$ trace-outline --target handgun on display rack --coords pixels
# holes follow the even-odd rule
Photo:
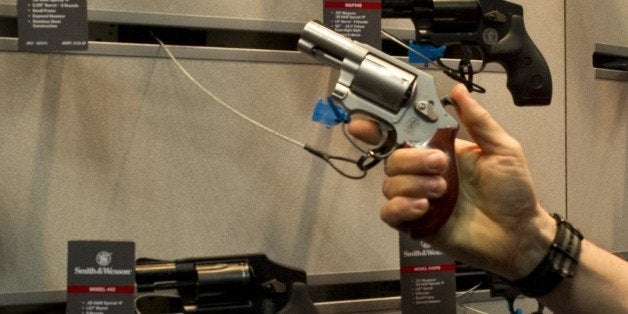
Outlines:
[[[307,291],[306,280],[306,273],[302,270],[278,264],[270,260],[263,253],[237,256],[196,258],[173,260],[138,259],[136,263],[136,281],[138,293],[136,308],[139,313],[194,313],[201,312],[224,313],[314,313],[315,309]]]
[[[456,203],[458,194],[458,175],[454,147],[454,143],[458,129],[458,122],[445,111],[444,105],[452,103],[448,98],[439,99],[433,77],[425,72],[365,44],[354,41],[339,34],[315,21],[306,24],[298,44],[299,49],[340,70],[340,75],[332,94],[332,99],[342,105],[349,115],[357,113],[365,114],[379,121],[383,139],[377,146],[364,155],[359,166],[368,169],[387,156],[397,148],[402,146],[439,148],[447,154],[450,161],[443,175],[448,184],[448,189],[444,196],[430,200],[430,210],[418,220],[414,221],[407,225],[411,236],[415,238],[435,233],[448,219]]]
[[[501,0],[382,0],[382,18],[410,18],[415,26],[415,38],[417,42],[436,46],[449,45],[460,45],[464,54],[474,47],[479,49],[484,63],[496,62],[505,68],[507,75],[507,86],[517,106],[549,105],[552,97],[552,85],[551,76],[547,63],[527,33],[524,24],[523,9],[520,5]],[[463,59],[460,66],[472,75],[473,70],[469,59]]]

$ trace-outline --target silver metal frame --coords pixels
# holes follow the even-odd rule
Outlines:
[[[289,51],[267,50],[235,48],[205,47],[187,46],[168,46],[174,55],[179,59],[215,60],[224,61],[262,62],[281,63],[319,64],[318,61],[297,51]],[[88,50],[80,51],[65,51],[60,53],[76,55],[115,56],[159,58],[168,58],[165,52],[156,44],[138,44],[118,43],[90,41]],[[18,42],[17,38],[0,37],[0,51],[18,52]]]
[[[255,62],[280,63],[293,64],[322,64],[321,62],[298,51],[265,50],[259,49],[233,48],[186,46],[169,46],[170,50],[179,59],[211,60],[220,61]],[[88,50],[78,51],[65,51],[60,53],[75,55],[114,56],[160,58],[168,58],[165,52],[156,44],[136,44],[89,41]],[[0,37],[0,52],[18,52],[18,38]],[[485,67],[484,72],[506,72],[498,65],[494,64],[490,64]],[[446,65],[452,67],[457,67],[458,59],[442,59],[441,61]],[[440,70],[431,65],[426,68],[414,65],[422,70]],[[472,61],[473,66],[478,69],[482,63],[478,61]],[[408,57],[399,57],[398,59],[407,62]]]

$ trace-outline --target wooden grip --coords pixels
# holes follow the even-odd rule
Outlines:
[[[447,190],[443,196],[439,198],[429,200],[430,206],[426,214],[417,220],[406,223],[411,237],[416,239],[435,234],[448,219],[452,213],[456,205],[459,189],[459,182],[457,162],[456,158],[454,145],[458,129],[457,128],[443,128],[439,129],[428,143],[427,147],[440,149],[446,153],[449,159],[448,165],[442,175],[447,182]]]

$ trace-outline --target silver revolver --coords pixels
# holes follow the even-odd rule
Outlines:
[[[404,226],[413,239],[435,234],[451,215],[456,204],[458,193],[458,173],[454,145],[459,123],[445,110],[444,105],[453,105],[452,101],[447,98],[439,99],[432,76],[408,64],[386,54],[368,45],[352,40],[337,33],[316,21],[310,21],[305,26],[298,43],[298,49],[340,70],[339,78],[332,94],[333,100],[343,106],[349,115],[360,113],[378,120],[384,139],[369,153],[374,160],[384,159],[398,147],[426,147],[442,149],[449,157],[448,166],[443,175],[448,185],[447,191],[442,197],[430,200],[430,210],[419,219]]]

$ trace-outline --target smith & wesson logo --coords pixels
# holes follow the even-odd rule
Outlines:
[[[112,253],[105,251],[101,251],[96,254],[95,259],[96,263],[101,267],[84,267],[86,268],[76,267],[74,269],[74,274],[77,275],[131,275],[132,271],[131,269],[115,269],[111,267],[106,267],[111,264],[112,260]]]

